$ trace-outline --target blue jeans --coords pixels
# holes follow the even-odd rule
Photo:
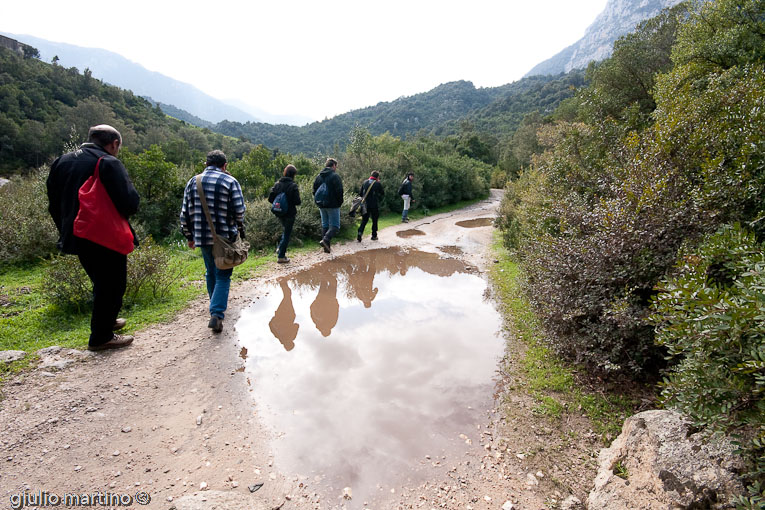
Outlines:
[[[323,238],[325,241],[329,242],[340,229],[340,208],[320,208]]]
[[[283,259],[286,255],[286,250],[288,245],[295,220],[295,215],[290,217],[280,217],[278,218],[281,223],[283,227],[283,234],[281,238],[280,242],[278,246],[278,257]]]
[[[234,269],[229,269],[221,270],[216,267],[212,253],[212,246],[200,246],[205,264],[206,270],[206,281],[208,293],[210,300],[209,312],[211,316],[215,316],[223,319],[227,308],[227,304],[230,285],[230,279]]]

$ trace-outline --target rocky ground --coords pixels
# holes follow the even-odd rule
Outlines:
[[[492,227],[458,228],[455,222],[493,216],[500,197],[496,192],[490,199],[462,210],[424,219],[380,231],[380,242],[350,242],[334,247],[331,256],[318,252],[294,257],[288,267],[275,265],[257,278],[233,287],[224,332],[214,336],[207,327],[207,300],[197,300],[171,322],[137,332],[134,345],[121,351],[93,353],[51,348],[41,355],[41,365],[6,382],[0,407],[0,495],[6,502],[26,491],[32,496],[42,491],[59,496],[97,492],[126,495],[136,498],[128,508],[140,508],[149,496],[148,508],[206,509],[219,508],[287,509],[376,508],[518,509],[577,508],[576,499],[584,501],[595,474],[595,459],[602,444],[589,429],[588,422],[574,413],[563,421],[534,414],[535,403],[514,368],[523,354],[523,346],[508,337],[507,368],[499,375],[495,405],[483,413],[484,419],[464,435],[465,451],[461,460],[424,458],[419,462],[433,471],[426,482],[407,485],[366,503],[351,499],[353,487],[328,489],[315,480],[279,471],[269,445],[270,434],[258,420],[257,397],[252,395],[233,326],[239,313],[257,296],[259,284],[282,274],[304,270],[324,259],[349,254],[357,250],[402,245],[427,249],[434,246],[450,248],[484,272],[493,261],[488,249]],[[427,234],[400,238],[396,232],[414,229]]]

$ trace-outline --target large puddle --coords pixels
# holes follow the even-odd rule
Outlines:
[[[487,283],[473,269],[457,259],[443,259],[432,253],[382,248],[333,259],[311,269],[271,283],[263,296],[244,311],[236,326],[261,421],[274,432],[272,446],[275,466],[283,473],[297,475],[336,498],[346,486],[353,490],[353,500],[345,502],[349,508],[361,508],[364,502],[391,497],[391,491],[427,479],[435,467],[455,465],[463,460],[464,452],[478,444],[477,425],[485,420],[485,411],[492,406],[493,376],[503,351],[498,314],[484,296]]]

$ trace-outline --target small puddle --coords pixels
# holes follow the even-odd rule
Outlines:
[[[406,238],[411,237],[418,236],[422,236],[426,235],[426,233],[420,230],[416,229],[409,229],[407,230],[399,231],[396,233],[398,237]]]
[[[460,247],[451,245],[453,246],[442,246],[437,248],[444,253],[451,255],[456,256],[462,255],[464,252]]]
[[[461,227],[468,228],[475,228],[480,227],[489,226],[493,225],[493,218],[478,218],[476,219],[468,220],[457,222],[456,225]]]
[[[505,345],[499,335],[501,320],[491,304],[483,298],[487,283],[474,269],[458,259],[441,259],[438,254],[392,248],[365,251],[335,259],[266,285],[264,296],[245,309],[236,325],[241,345],[248,349],[247,370],[253,377],[250,383],[261,421],[275,433],[271,445],[276,466],[284,473],[301,476],[333,500],[350,486],[354,499],[345,503],[347,508],[362,508],[364,503],[398,496],[402,485],[412,486],[462,461],[469,449],[481,449],[476,425],[484,422],[486,409],[492,408],[493,378]]]

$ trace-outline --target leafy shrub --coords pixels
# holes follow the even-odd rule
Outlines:
[[[51,260],[43,278],[42,287],[42,293],[52,302],[64,309],[80,312],[89,307],[92,300],[92,284],[76,256],[66,255],[55,255]]]
[[[171,258],[168,251],[154,242],[153,238],[149,236],[142,240],[141,245],[128,256],[127,273],[127,283],[125,300],[128,304],[136,302],[143,297],[148,301],[165,297],[171,291],[172,287],[180,278],[182,269],[179,265],[170,264]]]
[[[180,277],[181,267],[170,264],[170,256],[166,249],[156,244],[151,237],[147,237],[135,251],[127,256],[127,285],[124,302],[127,306],[140,301],[148,302],[164,297],[172,290],[172,286]],[[49,300],[62,308],[80,312],[90,307],[92,303],[92,284],[76,256],[66,255],[57,255],[52,258],[43,278],[42,292]]]
[[[725,227],[710,237],[695,250],[686,250],[678,263],[676,275],[663,281],[653,305],[655,312],[651,317],[656,326],[656,341],[666,348],[674,363],[663,384],[662,397],[665,403],[689,415],[702,426],[725,432],[742,432],[752,439],[745,446],[744,450],[757,465],[748,476],[758,482],[765,481],[765,314],[765,252],[754,236],[736,225]]]
[[[56,251],[55,244],[58,238],[58,232],[48,212],[47,192],[45,184],[48,174],[47,169],[41,167],[25,178],[16,177],[0,188],[0,262],[11,262],[46,256]]]

